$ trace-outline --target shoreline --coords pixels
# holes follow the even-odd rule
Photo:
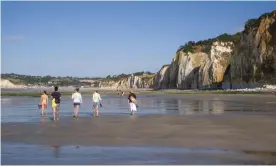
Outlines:
[[[261,95],[276,95],[276,91],[274,90],[264,90],[260,91],[252,90],[181,90],[175,89],[157,90],[149,89],[145,90],[141,89],[134,89],[132,90],[123,90],[125,93],[124,97],[125,96],[127,95],[129,91],[132,91],[137,94],[149,94],[158,95],[173,94],[177,95],[177,94],[181,95],[182,94],[188,95],[205,94],[241,94],[248,95],[252,94]],[[45,89],[31,89],[29,92],[28,89],[24,91],[17,89],[11,90],[5,89],[1,89],[1,96],[20,96],[39,97],[40,93]],[[88,95],[93,94],[94,90],[98,90],[100,94],[117,94],[118,92],[117,90],[101,89],[90,89],[83,88],[79,91],[84,95]],[[71,96],[74,91],[74,89],[61,89],[60,92],[63,96]],[[49,88],[48,94],[49,94],[53,91],[52,87],[50,90]]]

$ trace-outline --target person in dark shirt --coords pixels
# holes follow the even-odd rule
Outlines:
[[[57,121],[59,117],[60,103],[61,95],[59,91],[58,93],[58,88],[57,85],[54,89],[55,91],[51,94],[52,98],[52,102],[53,114],[53,118],[54,122],[56,119]]]

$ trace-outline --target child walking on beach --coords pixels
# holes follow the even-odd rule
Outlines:
[[[130,108],[131,115],[135,115],[134,114],[137,110],[136,103],[137,105],[136,101],[137,103],[136,99],[136,95],[130,91],[129,93],[128,100],[128,101]]]
[[[41,106],[41,112],[42,110],[41,115],[42,116],[46,115],[46,111],[48,104],[48,96],[46,91],[45,90],[41,96],[39,106]]]
[[[98,117],[99,111],[99,106],[102,106],[102,100],[99,93],[97,92],[99,91],[95,91],[92,98],[93,102],[93,107],[94,107],[93,111],[93,115],[97,117]]]
[[[78,117],[78,111],[79,107],[82,102],[82,97],[80,93],[79,92],[79,88],[76,88],[75,93],[72,94],[73,103],[74,109],[74,116],[72,117]]]
[[[60,104],[61,95],[59,91],[58,93],[58,87],[55,87],[54,90],[56,91],[51,94],[52,98],[52,103],[53,115],[53,119],[54,121],[58,120],[59,116]]]

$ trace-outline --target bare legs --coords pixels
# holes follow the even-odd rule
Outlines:
[[[53,119],[55,122],[56,118],[56,107],[53,107]]]
[[[56,113],[57,120],[59,120],[59,116],[60,106],[58,103],[55,111]]]
[[[42,104],[42,108],[41,106],[42,111],[41,115],[43,116],[47,115],[46,114],[47,105]]]
[[[79,106],[78,105],[74,105],[74,117],[78,117],[78,110]]]
[[[53,109],[53,119],[54,121],[59,120],[59,114],[60,106],[61,105],[57,104],[56,107],[52,107]]]
[[[129,103],[130,109],[130,113],[131,111],[130,115],[134,115],[137,109],[135,104],[133,103]]]
[[[44,114],[44,105],[42,105],[41,108],[41,115],[43,118]]]
[[[98,105],[94,106],[94,108],[93,115],[97,117],[98,117]]]
[[[131,109],[130,108],[130,113],[131,111],[130,115],[134,115],[135,113],[135,111]]]

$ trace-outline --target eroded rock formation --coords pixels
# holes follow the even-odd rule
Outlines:
[[[250,88],[261,87],[267,84],[272,85],[276,85],[276,11],[264,14],[260,18],[249,20],[245,25],[245,29],[243,32],[232,35],[224,34],[215,38],[197,42],[189,42],[184,46],[178,50],[170,65],[164,68],[164,65],[157,74],[155,82],[155,87],[161,89],[167,88],[190,89],[223,89]]]
[[[103,79],[98,81],[98,83],[96,87],[110,89],[127,89],[134,88],[132,89],[143,88],[153,88],[155,79],[155,75],[142,75],[140,76],[131,76],[126,78],[122,78],[118,80]]]
[[[169,72],[167,72],[167,71],[169,67],[169,65],[165,65],[163,66],[162,67],[156,75],[154,79],[155,83],[154,81],[154,88],[157,89],[164,89],[168,88],[168,78],[167,80]]]
[[[240,42],[233,56],[230,73],[231,73],[232,85],[233,88],[250,88],[257,87],[261,86],[265,84],[276,84],[276,11],[262,15],[259,19],[253,19],[248,21],[242,34]]]
[[[16,85],[11,82],[10,81],[5,79],[1,79],[1,88],[22,88],[25,86],[21,85]]]
[[[221,86],[221,82],[222,82],[224,78],[224,74],[227,68],[230,63],[232,53],[234,45],[232,42],[221,42],[215,41],[211,46],[210,54],[200,51],[192,53],[190,52],[185,52],[181,50],[177,52],[170,66],[165,68],[163,67],[158,73],[156,79],[156,88],[167,88],[190,89],[196,89],[209,88]]]

